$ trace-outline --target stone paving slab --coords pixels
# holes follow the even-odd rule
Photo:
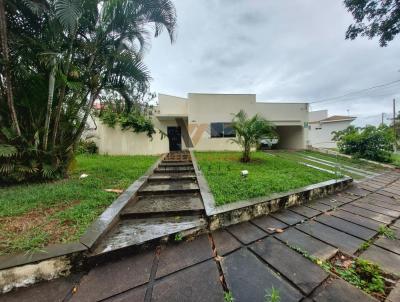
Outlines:
[[[149,281],[152,266],[155,255],[154,250],[143,253],[137,254],[133,256],[126,257],[114,262],[109,262],[103,265],[94,268],[85,276],[81,280],[76,293],[72,298],[70,302],[89,302],[96,301],[107,298],[111,296],[138,286],[143,284]]]
[[[368,218],[378,221],[382,223],[389,224],[394,218],[389,216],[365,209],[348,204],[343,206],[342,205],[341,209],[349,212],[355,214]]]
[[[377,263],[384,271],[395,274],[400,275],[400,255],[387,251],[377,246],[373,245],[360,255],[360,259],[361,258]]]
[[[271,234],[276,232],[276,229],[284,229],[289,226],[288,225],[268,215],[264,216],[262,216],[251,220],[251,222],[268,233]]]
[[[345,194],[358,196],[363,197],[364,197],[369,194],[370,194],[370,191],[363,189],[360,188],[354,185],[352,187],[345,191]]]
[[[386,302],[400,302],[400,281],[398,281],[394,288],[392,290],[389,295],[385,301]]]
[[[390,239],[382,237],[381,237],[374,242],[374,244],[380,247],[388,250],[392,252],[400,255],[400,240],[396,239]]]
[[[229,228],[226,229],[240,241],[244,244],[248,244],[252,242],[262,238],[268,235],[268,234],[249,222],[245,222],[238,224],[227,227]]]
[[[288,279],[301,289],[304,293],[308,295],[328,277],[328,274],[317,265],[306,258],[302,255],[293,250],[285,244],[272,237],[268,237],[260,241],[253,243],[250,247],[253,251],[282,275]],[[282,261],[282,259],[286,259],[286,261]]]
[[[281,301],[290,302],[300,301],[303,297],[301,293],[293,287],[286,281],[260,260],[246,248],[241,248],[241,249],[223,258],[221,262],[222,268],[228,288],[232,292],[235,302],[265,302],[266,291],[270,291],[273,287],[279,291],[281,299]]]
[[[384,224],[383,223],[375,220],[364,217],[345,211],[339,210],[334,211],[330,212],[331,215],[348,221],[362,226],[373,230],[378,231],[380,226]]]
[[[382,207],[368,203],[359,201],[354,202],[349,204],[351,205],[364,208],[378,213],[397,218],[400,216],[400,212]]]
[[[389,200],[382,199],[382,198],[367,196],[367,197],[361,200],[358,201],[362,202],[366,201],[364,202],[371,204],[389,209],[391,209],[400,212],[400,202],[398,201],[396,201],[390,198],[386,198]]]
[[[307,207],[323,212],[329,211],[330,210],[334,208],[334,206],[333,205],[329,205],[319,202],[312,202],[314,203],[310,203],[306,204]]]
[[[289,210],[306,217],[309,218],[311,218],[320,214],[321,214],[321,212],[317,210],[309,208],[310,207],[302,206],[298,206],[296,207],[291,207]]]
[[[10,292],[6,294],[0,295],[0,301],[3,302],[62,302],[67,295],[71,293],[74,286],[78,281],[80,276],[78,275],[72,275],[66,278],[60,278],[50,281],[46,282],[42,282],[34,285],[27,288],[20,288],[15,291]]]
[[[156,282],[153,288],[152,297],[151,301],[170,302],[201,302],[224,301],[224,293],[219,278],[219,274],[217,266],[213,259],[200,264],[178,272],[164,278]]]
[[[333,208],[337,207],[352,201],[353,200],[347,200],[347,202],[344,202],[338,200],[333,197],[328,197],[318,200],[318,202],[332,207]]]
[[[218,255],[223,256],[241,247],[241,243],[236,239],[228,232],[225,230],[220,230],[213,232],[211,235],[213,239],[215,246],[216,252],[217,250]]]
[[[136,288],[110,298],[102,301],[107,302],[133,302],[133,301],[137,302],[141,302],[145,300],[145,296],[147,287],[146,286],[143,286]]]
[[[288,210],[283,210],[281,211],[275,212],[271,214],[271,216],[289,225],[294,225],[303,221],[307,218],[303,216],[295,213]]]
[[[327,244],[323,242],[300,231],[293,227],[291,227],[282,233],[274,235],[275,237],[289,245],[297,247],[303,250],[308,252],[310,255],[322,260],[326,260],[332,257],[338,250],[338,249]]]
[[[400,228],[400,219],[396,221],[393,223],[393,226],[396,227]]]
[[[377,234],[377,232],[367,228],[358,225],[339,218],[333,216],[327,215],[321,215],[316,218],[317,219],[315,220],[319,222],[349,234],[364,240],[368,240],[370,239]]]
[[[210,242],[207,235],[203,235],[192,241],[183,242],[175,245],[170,245],[160,252],[158,266],[156,274],[156,278],[158,278],[206,260],[212,258],[212,251]]]
[[[380,190],[379,193],[379,194],[392,198],[396,199],[400,199],[400,195],[389,192],[384,190]]]
[[[355,253],[359,248],[364,241],[340,231],[324,225],[317,222],[309,221],[305,223],[295,227],[300,230],[335,247],[339,248],[342,252],[351,255]]]
[[[377,302],[378,300],[368,295],[359,289],[340,279],[333,279],[316,290],[313,296],[313,301],[318,302]]]

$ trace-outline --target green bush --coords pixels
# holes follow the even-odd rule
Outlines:
[[[97,154],[98,152],[98,148],[95,142],[87,140],[80,140],[78,147],[76,151],[77,154]]]
[[[334,140],[338,142],[338,148],[342,153],[354,156],[356,158],[362,158],[382,162],[391,162],[392,160],[391,156],[393,151],[394,137],[393,131],[389,126],[384,125],[377,127],[368,125],[364,128],[359,128],[351,126],[342,131],[334,132]]]
[[[116,124],[119,124],[122,130],[127,130],[131,129],[135,133],[145,132],[150,139],[156,132],[153,124],[151,118],[137,111],[125,112],[118,112],[118,109],[113,108],[109,106],[104,107],[99,114],[99,117],[102,122],[112,128],[114,128]]]

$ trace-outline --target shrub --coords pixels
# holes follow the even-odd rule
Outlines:
[[[87,140],[80,140],[76,153],[79,154],[97,154],[98,152],[98,148],[95,142]]]
[[[341,152],[345,154],[351,155],[357,158],[362,158],[382,162],[391,162],[391,155],[393,151],[393,145],[395,141],[393,131],[392,129],[385,125],[377,127],[368,125],[364,128],[359,128],[351,126],[342,131],[334,132],[334,140],[338,142],[338,147]]]

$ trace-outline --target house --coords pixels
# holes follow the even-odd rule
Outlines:
[[[307,103],[285,103],[257,102],[255,94],[217,94],[189,93],[187,98],[178,97],[162,94],[158,94],[158,103],[153,112],[153,120],[155,127],[159,129],[168,137],[163,139],[161,134],[156,134],[151,141],[145,134],[136,134],[130,131],[122,131],[108,127],[99,122],[97,130],[98,144],[100,153],[117,154],[159,154],[176,150],[183,150],[191,148],[195,150],[208,151],[240,150],[239,146],[231,141],[235,134],[231,126],[231,122],[235,114],[243,109],[249,116],[259,114],[273,123],[280,138],[276,148],[287,149],[305,149],[308,144],[308,128],[309,115]]]
[[[313,111],[309,113],[309,141],[311,146],[317,148],[336,148],[336,142],[332,140],[333,136],[332,132],[336,131],[340,131],[345,129],[357,118],[350,116],[342,116],[336,115],[328,117],[328,110],[321,110],[319,111]]]

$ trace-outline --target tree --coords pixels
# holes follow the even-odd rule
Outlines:
[[[346,33],[346,39],[355,39],[360,35],[365,36],[371,39],[374,37],[379,37],[380,45],[383,46],[387,46],[388,42],[392,41],[396,35],[400,32],[400,2],[397,0],[344,0],[344,4],[348,10],[353,16],[356,23],[349,26]]]
[[[236,134],[236,138],[231,140],[239,145],[240,145],[243,151],[241,161],[245,162],[249,162],[250,158],[251,148],[256,147],[261,139],[266,138],[275,137],[277,136],[274,130],[274,126],[268,121],[257,114],[252,117],[253,118],[248,118],[247,114],[242,110],[235,115],[232,121],[232,126]]]
[[[363,158],[383,162],[391,162],[391,155],[393,151],[394,137],[394,133],[392,128],[384,125],[377,127],[369,125],[363,128],[361,128],[350,126],[345,130],[334,132],[334,140],[338,142],[339,151],[345,154],[351,155],[357,158]]]
[[[66,175],[94,102],[102,95],[117,93],[129,104],[129,108],[140,106],[141,100],[149,91],[150,72],[143,62],[143,57],[150,42],[150,31],[157,38],[165,28],[173,43],[176,24],[176,12],[171,0],[15,0],[2,0],[0,4],[0,20],[2,17],[1,4],[5,4],[4,22],[6,26],[1,26],[2,49],[2,58],[0,66],[0,104],[5,103],[11,94],[6,92],[12,88],[15,116],[14,120],[11,107],[0,106],[0,181],[14,181],[47,179]],[[140,109],[129,116],[131,123],[147,121],[141,114]],[[9,36],[8,48],[4,47],[4,28],[7,28]],[[8,60],[7,54],[3,49],[10,49]],[[7,81],[12,78],[12,87]],[[16,125],[21,129],[19,135]],[[147,131],[140,127],[138,131]],[[151,129],[151,125],[147,125],[147,129]]]

